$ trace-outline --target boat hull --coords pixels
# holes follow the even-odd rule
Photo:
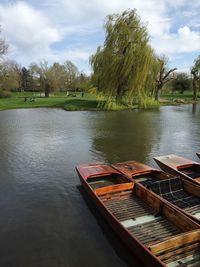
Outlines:
[[[200,177],[198,176],[194,178],[193,178],[186,172],[184,172],[184,170],[192,168],[197,169],[198,167],[198,172],[200,172],[200,164],[194,161],[184,158],[178,156],[171,154],[173,155],[169,155],[157,157],[153,158],[162,170],[173,175],[179,176],[183,179],[190,181],[190,182],[199,184],[200,182]]]
[[[96,189],[92,188],[93,184],[88,181],[90,177],[94,178],[95,174],[100,180],[101,174],[97,171],[101,169],[94,166],[89,166],[87,171],[84,170],[85,166],[84,167],[80,166],[77,167],[77,171],[81,182],[84,188],[104,218],[111,227],[132,252],[135,255],[147,266],[157,267],[162,266],[168,266],[156,256],[157,254],[152,253],[151,250],[158,251],[159,256],[160,241],[164,240],[164,246],[170,245],[169,236],[173,236],[178,241],[177,246],[177,251],[180,251],[179,246],[180,241],[186,237],[190,232],[194,234],[198,243],[200,240],[200,226],[191,220],[184,214],[179,212],[178,210],[164,202],[157,196],[145,188],[141,187],[135,183],[130,181],[130,179],[124,176],[119,178],[123,180],[123,183],[99,188]],[[152,207],[160,213],[162,209],[163,220],[168,220],[174,223],[175,227],[172,232],[163,234],[158,233],[158,239],[153,238],[147,239],[144,235],[145,231],[143,229],[145,223],[140,221],[139,226],[142,223],[142,233],[132,232],[129,229],[136,223],[136,230],[138,226],[137,219],[141,220],[141,217],[136,216],[134,220],[130,219],[128,221],[132,221],[133,225],[124,226],[124,219],[119,221],[119,217],[113,215],[113,210],[108,207],[113,205],[118,197],[123,200],[128,198],[120,193],[115,194],[121,188],[128,189],[129,198],[132,199],[132,195],[137,195],[137,198],[141,199],[140,201],[148,203]],[[109,167],[106,173],[108,176],[109,172],[121,176],[122,174],[116,170],[114,171]],[[148,226],[147,230],[152,232],[150,236],[155,236],[151,229],[152,227],[148,220]],[[152,217],[157,221],[157,215],[151,215],[148,219]],[[176,231],[176,226],[180,231],[180,236]],[[145,241],[140,242],[141,237]],[[146,215],[153,214],[152,211]],[[134,203],[137,202],[134,196]],[[139,212],[133,209],[132,212]],[[136,233],[139,237],[139,239],[135,236]],[[123,209],[119,214],[123,213]],[[159,241],[155,243],[155,239]],[[104,175],[105,173],[105,167],[104,169]],[[127,220],[128,216],[125,220]],[[171,258],[169,258],[170,262]]]
[[[197,219],[194,214],[199,210],[200,212],[200,184],[191,182],[187,179],[182,179],[182,183],[177,176],[177,172],[173,172],[176,176],[168,174],[144,164],[134,161],[130,161],[124,162],[112,165],[114,168],[122,173],[139,185],[147,190],[151,190],[151,192],[162,199],[162,201],[166,202],[185,214],[193,220],[200,225],[200,215]],[[191,195],[193,198],[193,208],[183,209],[183,205],[182,207],[176,206],[178,205],[173,204],[172,198],[171,202],[164,197],[160,192],[152,189],[156,187],[151,185],[154,183],[154,185],[159,183],[159,186],[166,190],[166,183],[169,188],[167,193],[171,193],[170,190],[170,183],[168,186],[168,182],[171,178],[171,181],[179,180],[177,181],[181,186],[175,190],[182,190],[182,197],[179,192],[179,201],[185,202],[184,198]],[[151,175],[153,177],[152,182],[148,181]],[[148,177],[146,183],[144,176]],[[157,189],[161,189],[158,186]]]
[[[110,226],[124,243],[128,246],[129,250],[139,259],[147,266],[158,267],[164,267],[165,265],[160,261],[152,254],[150,253],[148,249],[144,246],[136,239],[132,236],[130,236],[129,232],[121,225],[119,223],[115,218],[106,208],[103,204],[101,200],[95,195],[93,191],[88,185],[88,184],[78,172],[81,183],[84,188],[93,202],[96,206],[101,214]]]

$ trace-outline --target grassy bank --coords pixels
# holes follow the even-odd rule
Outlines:
[[[31,93],[14,93],[12,97],[10,98],[1,98],[0,101],[0,110],[10,109],[23,108],[34,108],[45,107],[58,108],[62,108],[66,110],[98,110],[98,102],[95,97],[89,94],[84,94],[83,98],[80,93],[75,96],[77,97],[73,97],[67,96],[63,93],[59,93],[54,95],[50,95],[49,99],[44,97],[37,94],[38,95]]]
[[[85,92],[83,97],[81,93],[76,93],[76,97],[68,96],[64,93],[59,93],[53,94],[48,98],[46,98],[37,93],[32,93],[28,92],[28,93],[21,92],[19,93],[13,93],[11,98],[0,98],[0,110],[22,108],[37,108],[42,107],[61,108],[67,110],[103,110],[105,101],[103,100],[99,100],[93,95]],[[162,94],[161,99],[161,105],[171,105],[185,103],[192,103],[192,92],[186,92],[183,94],[177,93],[171,94],[172,93],[166,94]],[[124,106],[117,107],[117,106],[113,109],[119,110],[128,108]],[[135,105],[134,108],[138,108]],[[200,93],[199,96],[200,98]]]
[[[171,104],[178,103],[192,103],[193,101],[193,95],[191,91],[186,91],[182,94],[178,92],[170,93],[163,93],[161,96],[161,103],[168,102]],[[200,93],[198,93],[198,98],[200,98]]]

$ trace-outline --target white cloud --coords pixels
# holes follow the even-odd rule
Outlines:
[[[184,53],[195,52],[200,51],[200,33],[195,31],[193,31],[187,26],[185,26],[178,29],[177,33],[170,34],[170,33],[164,35],[160,38],[154,38],[152,41],[152,46],[156,48],[156,50],[160,53],[164,53],[168,55],[175,54]]]
[[[30,58],[37,54],[43,55],[49,52],[49,47],[52,43],[60,41],[62,37],[58,30],[53,26],[51,24],[46,16],[41,12],[35,9],[23,2],[18,2],[18,3],[6,5],[0,5],[0,23],[2,26],[3,33],[11,47],[13,53],[20,56],[21,54],[25,55]]]
[[[106,15],[121,12],[126,9],[131,8],[136,8],[141,18],[142,22],[146,23],[151,37],[151,43],[158,53],[164,53],[170,57],[182,53],[200,52],[200,41],[199,30],[200,20],[198,12],[200,5],[200,0],[196,0],[194,3],[183,0],[144,0],[90,0],[86,1],[80,0],[61,0],[57,1],[53,0],[28,0],[24,2],[16,0],[13,4],[0,3],[0,22],[4,34],[12,50],[11,56],[23,64],[45,58],[49,61],[63,61],[68,59],[79,63],[81,68],[87,64],[89,55],[93,53],[98,45],[103,44],[103,25]]]
[[[141,17],[143,22],[148,24],[148,28],[151,35],[161,35],[165,31],[169,29],[170,23],[169,19],[166,13],[166,5],[165,1],[151,0],[142,1],[140,0],[109,0],[90,0],[86,1],[78,0],[70,1],[72,0],[60,0],[58,4],[58,2],[53,2],[53,4],[51,0],[46,0],[46,8],[48,9],[48,13],[54,21],[56,23],[66,23],[75,26],[79,25],[83,28],[96,28],[101,29],[105,18],[108,14],[119,13],[129,8],[133,9],[134,7],[138,12]]]

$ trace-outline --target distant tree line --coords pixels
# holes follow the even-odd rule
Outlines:
[[[142,101],[149,98],[159,100],[163,88],[169,87],[172,92],[177,91],[184,93],[185,90],[193,89],[193,99],[197,101],[197,93],[200,87],[200,56],[195,60],[194,64],[191,68],[191,74],[183,73],[177,73],[175,68],[169,68],[167,59],[164,55],[159,57],[149,43],[149,35],[146,26],[142,23],[140,18],[135,10],[127,10],[122,13],[107,16],[106,22],[104,26],[105,30],[105,40],[103,45],[98,47],[96,53],[90,57],[90,61],[92,69],[91,78],[80,72],[75,64],[68,60],[61,64],[57,62],[50,65],[44,60],[37,63],[33,63],[28,67],[23,67],[15,61],[5,60],[0,60],[0,90],[13,91],[32,91],[43,92],[47,98],[51,92],[58,91],[63,91],[84,90],[91,86],[95,88],[97,92],[104,95],[107,99],[112,101],[133,103],[135,101]],[[0,58],[7,52],[8,47],[4,40],[0,38]]]
[[[60,91],[74,91],[78,90],[80,91],[84,90],[89,86],[90,78],[83,73],[79,72],[78,68],[70,61],[67,61],[63,64],[58,63],[54,63],[49,66],[47,61],[42,61],[38,63],[32,63],[28,68],[22,67],[15,61],[8,60],[0,62],[0,90],[15,91],[28,91],[43,92],[47,98],[51,92]]]
[[[2,37],[0,39],[0,96],[6,96],[8,91],[32,91],[44,93],[47,98],[51,92],[60,91],[83,91],[87,89],[90,85],[90,77],[83,72],[79,71],[77,66],[71,62],[72,61],[67,60],[62,64],[56,62],[51,65],[50,66],[46,60],[41,61],[38,63],[33,63],[28,67],[23,67],[18,63],[12,60],[3,60],[3,56],[8,52],[8,46]],[[4,92],[4,94],[1,93]]]

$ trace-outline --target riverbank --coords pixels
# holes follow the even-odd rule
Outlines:
[[[40,108],[44,107],[55,108],[61,108],[67,110],[98,110],[99,108],[97,107],[99,102],[93,95],[85,93],[83,97],[81,93],[77,93],[76,96],[67,96],[67,95],[63,93],[59,93],[54,95],[49,95],[51,96],[47,98],[38,94],[30,93],[31,92],[27,93],[14,93],[12,97],[10,98],[0,98],[0,110],[12,109],[29,108]]]
[[[81,110],[79,111],[88,110],[104,110],[103,106],[104,100],[100,100],[95,96],[91,94],[87,93],[82,94],[80,93],[76,93],[76,96],[67,96],[66,93],[59,93],[52,95],[48,98],[43,97],[38,94],[29,92],[27,93],[13,93],[12,98],[0,98],[0,110],[12,109],[29,108],[39,108],[43,107],[56,108],[60,108],[71,111]],[[192,92],[187,92],[184,94],[175,93],[173,94],[163,94],[160,101],[160,105],[170,105],[185,104],[192,103]],[[134,107],[128,107],[124,106],[116,107],[116,110],[120,109],[124,109],[139,108],[136,104]]]

